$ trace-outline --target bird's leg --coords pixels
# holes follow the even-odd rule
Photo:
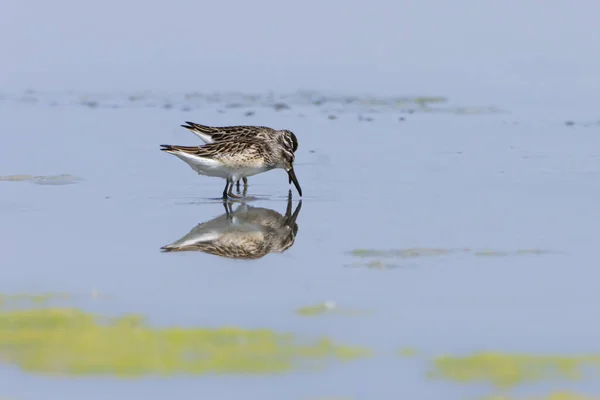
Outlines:
[[[247,179],[248,178],[244,177],[242,179],[244,183],[245,190],[247,189],[248,183]],[[238,180],[236,184],[237,192],[240,193],[240,180]],[[243,195],[244,197],[246,196],[244,195]]]
[[[244,188],[242,196],[243,197],[245,197],[247,192],[248,185],[247,178],[243,176]],[[240,181],[239,178],[236,184],[237,189],[237,193],[240,193]]]
[[[228,196],[227,198],[228,193],[227,193],[229,185],[229,180],[226,179],[226,185],[223,192],[222,196],[223,200],[227,200]]]
[[[231,185],[229,187],[229,191],[227,192],[228,196],[232,198],[235,198],[239,199],[243,197],[233,194],[232,190],[233,190],[234,183],[232,179],[230,181]]]

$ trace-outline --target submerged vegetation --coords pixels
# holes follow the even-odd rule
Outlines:
[[[513,251],[497,250],[475,250],[467,248],[446,249],[440,248],[406,248],[404,249],[356,249],[347,253],[351,255],[362,259],[369,258],[375,259],[366,265],[370,267],[381,267],[385,265],[379,258],[395,259],[408,259],[424,257],[436,257],[454,254],[466,254],[478,257],[498,257],[517,256],[553,254],[558,252],[541,249],[518,249]]]
[[[28,182],[40,185],[61,185],[74,184],[83,181],[83,179],[79,177],[68,174],[61,174],[59,175],[40,176],[26,175],[12,175],[0,176],[0,181],[23,182]]]
[[[293,334],[275,332],[268,329],[245,329],[236,327],[200,328],[150,326],[141,315],[126,315],[113,318],[91,314],[75,308],[56,307],[56,301],[72,298],[64,294],[49,293],[37,295],[0,295],[0,363],[17,366],[27,372],[63,375],[107,375],[126,376],[188,374],[263,374],[282,373],[305,368],[321,368],[329,363],[355,360],[372,354],[367,348],[341,346],[326,337],[310,341],[300,341]],[[554,392],[545,396],[511,397],[507,391],[522,384],[597,379],[600,369],[600,355],[539,355],[492,353],[479,353],[463,356],[444,356],[429,358],[414,348],[402,347],[395,354],[409,363],[427,361],[431,367],[428,377],[458,383],[490,384],[503,392],[486,398],[486,400],[594,400],[600,397],[589,397],[568,392]],[[340,310],[334,302],[329,301],[295,310],[299,316],[315,316],[329,313],[356,314],[355,310]]]
[[[12,306],[33,305],[40,305],[45,304],[51,301],[68,299],[70,297],[66,294],[62,293],[43,293],[41,294],[35,294],[31,295],[27,294],[11,294],[13,295],[0,294],[0,307]]]
[[[265,329],[249,330],[231,327],[214,328],[154,328],[147,325],[142,317],[134,315],[114,319],[98,317],[76,309],[58,308],[46,308],[26,310],[0,310],[0,362],[17,365],[25,371],[55,374],[104,374],[127,375],[187,373],[192,374],[215,373],[274,373],[288,371],[300,366],[321,366],[327,360],[350,360],[366,355],[367,351],[359,348],[339,346],[326,337],[309,343],[298,343],[291,334],[281,334]]]
[[[295,310],[295,313],[301,316],[315,316],[327,314],[346,315],[359,315],[364,313],[356,310],[341,309],[337,306],[335,302],[331,301],[327,301],[311,306],[302,307]]]
[[[502,395],[497,395],[486,397],[482,400],[600,400],[600,396],[591,396],[569,392],[564,392],[555,392],[547,394],[548,395],[538,396],[517,397]]]
[[[339,119],[339,114],[358,113],[362,116],[361,120],[372,121],[373,118],[362,114],[376,114],[386,110],[403,114],[432,113],[462,115],[475,115],[505,113],[506,111],[490,106],[461,106],[453,104],[448,98],[441,96],[420,95],[412,96],[388,96],[337,94],[308,90],[301,90],[290,93],[248,93],[232,92],[210,93],[193,92],[183,93],[166,92],[162,93],[147,91],[126,94],[122,93],[98,93],[94,94],[70,93],[56,94],[31,92],[20,94],[6,94],[0,97],[0,101],[14,101],[31,105],[70,106],[77,105],[91,110],[108,109],[155,108],[165,110],[178,109],[182,111],[190,111],[220,105],[220,112],[242,112],[244,116],[261,108],[295,115],[298,107],[310,107],[316,109],[329,119]]]
[[[408,358],[416,357],[418,354],[417,350],[413,348],[407,347],[403,348],[401,348],[398,352],[399,357]]]
[[[387,250],[365,249],[356,249],[351,251],[350,254],[357,257],[368,257],[391,258],[395,257],[400,258],[407,258],[431,256],[436,256],[459,252],[466,252],[467,250],[428,248],[408,248],[406,249],[393,249]]]
[[[584,370],[596,376],[600,370],[600,355],[581,355],[577,356],[512,354],[492,353],[479,353],[463,357],[445,356],[439,357],[434,360],[435,371],[431,374],[435,377],[463,383],[478,382],[490,383],[499,388],[508,388],[528,382],[560,380],[578,380],[585,377]]]

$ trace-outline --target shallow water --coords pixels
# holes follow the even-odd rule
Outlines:
[[[308,399],[335,395],[354,399],[431,398],[471,398],[495,393],[491,384],[465,384],[427,377],[432,358],[444,354],[465,355],[480,351],[566,354],[599,353],[600,324],[593,317],[600,299],[597,243],[600,163],[600,138],[595,111],[585,109],[565,115],[503,105],[452,105],[433,103],[424,110],[418,101],[391,107],[386,101],[310,100],[285,97],[288,108],[272,106],[280,101],[252,97],[245,104],[230,95],[192,103],[193,96],[148,95],[142,106],[128,95],[90,96],[35,94],[36,101],[24,101],[20,94],[2,96],[0,112],[0,176],[0,200],[2,255],[1,293],[68,292],[71,306],[107,315],[142,314],[155,326],[268,328],[310,339],[325,335],[345,344],[373,349],[374,357],[333,365],[317,372],[300,370],[280,375],[247,376],[234,374],[123,379],[107,377],[51,377],[23,372],[8,361],[0,368],[1,396],[23,399],[130,398],[143,395],[152,398],[199,393],[208,398]],[[223,180],[198,176],[179,159],[159,151],[159,144],[199,144],[198,138],[178,126],[187,120],[213,125],[253,124],[292,129],[300,139],[295,170],[304,192],[292,246],[282,253],[270,252],[255,260],[225,258],[199,251],[161,252],[161,248],[182,238],[199,224],[225,214],[222,202],[214,200],[222,192]],[[292,188],[292,211],[300,198],[282,169],[249,178],[248,206],[269,209],[285,217],[288,192]],[[512,393],[537,395],[558,387],[599,394],[600,380],[589,379],[573,383],[542,382],[515,388]],[[426,358],[399,358],[401,348],[415,349]],[[474,113],[458,112],[467,108],[481,110]]]

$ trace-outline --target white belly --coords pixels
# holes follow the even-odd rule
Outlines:
[[[234,170],[231,171],[231,177],[232,177],[235,182],[243,177],[247,177],[251,176],[256,175],[269,170],[273,168],[265,167],[254,167],[252,168],[242,168]]]
[[[271,169],[273,169],[268,167],[231,167],[217,160],[216,160],[193,156],[186,153],[179,152],[174,154],[184,161],[193,169],[198,173],[202,175],[209,176],[220,177],[226,179],[230,178],[236,181],[241,178],[256,175]]]

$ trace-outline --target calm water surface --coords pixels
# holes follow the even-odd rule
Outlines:
[[[292,332],[306,339],[327,335],[344,344],[365,346],[377,352],[374,358],[333,365],[320,372],[299,371],[281,375],[250,377],[236,375],[133,379],[48,377],[25,373],[8,364],[0,368],[0,395],[21,399],[136,398],[196,397],[226,399],[307,399],[333,395],[356,399],[441,398],[456,399],[490,394],[490,387],[427,380],[428,363],[396,357],[399,348],[412,347],[430,356],[470,353],[483,350],[563,353],[597,353],[600,324],[593,316],[600,301],[597,241],[600,218],[600,125],[579,125],[600,119],[599,115],[584,109],[566,115],[504,105],[505,113],[462,114],[451,112],[409,114],[387,109],[370,115],[373,121],[359,121],[357,110],[324,113],[318,106],[300,105],[279,112],[259,107],[254,116],[245,116],[246,109],[225,109],[218,103],[190,110],[137,107],[103,108],[64,104],[27,103],[4,100],[0,109],[0,175],[46,176],[68,174],[84,179],[71,184],[40,184],[34,181],[0,181],[1,293],[67,292],[75,295],[75,306],[103,314],[141,313],[153,324],[213,327],[228,325]],[[210,125],[255,124],[291,129],[299,137],[296,172],[305,194],[297,220],[298,230],[293,246],[283,253],[272,253],[255,260],[233,260],[199,252],[161,253],[160,247],[178,240],[193,228],[224,213],[222,202],[210,199],[221,195],[223,180],[199,176],[177,158],[159,151],[159,144],[199,145],[199,139],[178,125],[188,120]],[[301,200],[282,169],[249,178],[249,205],[286,213],[288,190],[292,187],[293,209]],[[331,300],[341,309],[364,311],[355,315],[298,316],[293,310]],[[600,384],[586,381],[570,387],[599,392]],[[92,291],[103,295],[93,300]]]

